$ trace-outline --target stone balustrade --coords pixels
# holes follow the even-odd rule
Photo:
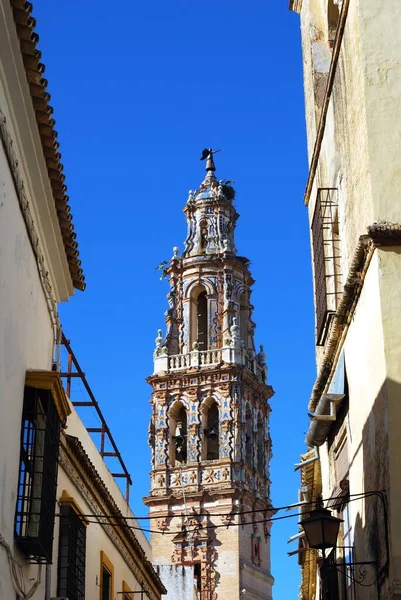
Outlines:
[[[220,349],[213,349],[204,351],[196,350],[183,354],[169,355],[165,352],[163,348],[155,352],[154,359],[154,373],[156,374],[162,371],[169,372],[184,370],[190,368],[204,368],[217,365],[223,362],[230,364],[237,364],[242,365],[249,369],[261,381],[266,382],[266,370],[264,366],[260,364],[256,356],[249,353],[242,347],[226,346]]]

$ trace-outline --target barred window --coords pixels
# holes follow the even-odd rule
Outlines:
[[[114,569],[113,565],[106,555],[102,550],[100,554],[101,560],[101,570],[100,587],[99,600],[113,600],[114,596]]]
[[[337,189],[332,188],[319,188],[317,196],[314,214],[312,221],[312,243],[314,270],[315,304],[316,312],[316,344],[321,346],[325,343],[331,319],[338,305],[341,295],[341,284],[342,276],[340,272],[340,242],[338,220]]]
[[[58,457],[61,422],[50,390],[25,387],[21,433],[20,461],[15,524],[15,538],[22,552],[29,557],[32,562],[45,563],[50,563],[52,558],[53,535],[56,500],[57,474]]]
[[[82,519],[72,506],[62,504],[60,512],[59,560],[58,561],[58,596],[62,597],[66,597],[70,600],[85,600],[85,575],[86,553],[86,526]]]

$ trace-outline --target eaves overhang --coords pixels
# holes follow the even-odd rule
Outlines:
[[[50,104],[50,95],[47,89],[48,82],[43,76],[46,67],[40,62],[41,54],[38,48],[39,37],[35,30],[36,22],[32,15],[32,4],[24,0],[9,0],[12,10],[31,99],[40,138],[50,184],[67,261],[72,282],[74,288],[83,291],[86,287],[84,275],[79,257],[78,243],[77,243],[65,180],[55,125],[55,121],[52,116],[53,110]]]

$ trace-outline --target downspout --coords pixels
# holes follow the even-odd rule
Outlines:
[[[51,573],[52,565],[50,564],[46,564],[45,577],[45,600],[50,600],[51,598]]]

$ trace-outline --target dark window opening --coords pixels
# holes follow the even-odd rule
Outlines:
[[[327,7],[327,13],[328,35],[328,44],[330,49],[333,48],[337,30],[339,18],[339,8],[338,4],[336,4],[334,0],[328,0]]]
[[[102,589],[101,600],[111,600],[111,588],[112,576],[110,572],[106,567],[104,564],[102,567]]]
[[[15,525],[15,538],[22,552],[34,562],[43,563],[50,563],[52,558],[53,534],[56,502],[57,472],[59,445],[61,423],[50,391],[26,387],[24,397],[21,434],[20,460]]]
[[[196,588],[199,594],[200,594],[201,590],[201,563],[195,563],[194,566],[194,580]]]
[[[258,443],[257,450],[257,461],[258,469],[259,473],[263,474],[264,470],[265,445],[264,438],[264,428],[262,419],[259,415],[258,421],[257,442]]]
[[[206,220],[203,220],[200,224],[200,244],[202,249],[206,249],[208,242],[208,224]]]
[[[252,414],[249,406],[246,411],[246,438],[245,442],[246,460],[247,464],[251,467],[253,466],[253,448],[252,437],[253,431],[252,433],[253,428],[252,423]]]
[[[217,460],[219,457],[219,410],[216,402],[213,402],[208,411],[207,416],[207,427],[205,428],[206,448],[206,460]]]
[[[60,536],[59,541],[58,580],[58,596],[62,597],[66,597],[70,600],[85,600],[85,575],[86,553],[86,527],[82,520],[72,507],[66,505],[62,505],[60,511]]]
[[[206,292],[201,292],[198,297],[197,302],[197,339],[199,350],[207,350],[208,346],[207,341],[207,296]]]
[[[185,464],[187,459],[187,415],[185,407],[181,406],[176,417],[175,422],[175,428],[174,425],[174,420],[172,421],[173,429],[173,447],[172,466],[174,466],[176,461],[181,464]]]

